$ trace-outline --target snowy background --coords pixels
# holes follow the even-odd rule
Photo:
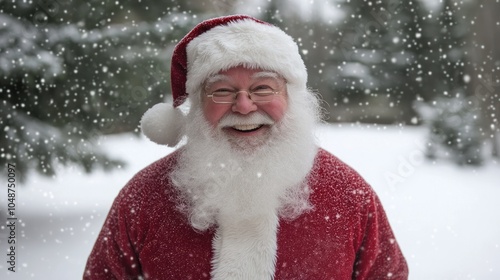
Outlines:
[[[483,167],[462,167],[443,161],[435,163],[424,160],[422,147],[426,137],[426,129],[417,127],[398,127],[342,125],[337,124],[318,127],[318,138],[321,146],[334,153],[362,174],[380,196],[402,249],[410,265],[410,280],[476,279],[481,280],[500,279],[500,217],[500,204],[497,200],[500,196],[500,163],[489,160]],[[172,150],[129,134],[121,134],[101,139],[101,146],[112,155],[122,158],[128,162],[127,167],[111,173],[97,171],[91,175],[83,174],[78,169],[67,168],[60,171],[54,180],[34,174],[18,189],[17,198],[18,202],[17,211],[21,226],[17,231],[17,273],[8,273],[5,261],[0,262],[0,279],[79,279],[83,273],[85,262],[112,202],[120,189],[136,172]],[[1,248],[5,248],[5,236],[1,234]],[[6,205],[5,196],[1,195],[1,205]]]
[[[312,1],[262,0],[82,1],[39,1],[12,0],[0,2],[0,165],[16,164],[16,216],[20,218],[17,229],[16,274],[7,272],[6,240],[7,188],[0,188],[0,252],[0,279],[80,279],[88,256],[114,198],[127,181],[140,169],[172,151],[126,132],[138,131],[138,121],[144,112],[154,104],[170,99],[168,72],[173,47],[194,25],[207,18],[238,13],[246,13],[271,22],[283,28],[297,41],[309,73],[308,85],[322,94],[326,114],[334,125],[322,125],[318,131],[319,143],[359,171],[379,194],[409,265],[411,280],[476,279],[500,279],[500,197],[500,1],[448,0],[384,0],[370,1],[320,0]],[[426,161],[423,156],[425,143],[430,138],[436,147],[444,143],[451,158],[467,167],[446,160]],[[128,165],[109,173],[102,171],[121,164],[113,159],[123,159]],[[5,186],[7,168],[2,168],[0,174]],[[379,123],[368,127],[345,123]],[[21,174],[28,179],[20,183]]]

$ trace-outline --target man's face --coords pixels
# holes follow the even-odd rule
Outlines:
[[[275,73],[258,69],[248,69],[240,66],[224,71],[220,72],[206,81],[202,95],[202,106],[204,115],[207,121],[215,128],[220,128],[225,133],[232,138],[240,139],[256,137],[264,135],[269,132],[271,126],[282,119],[288,106],[285,80]],[[233,103],[215,103],[212,98],[207,96],[216,92],[238,92]],[[247,93],[266,89],[278,92],[273,95],[268,102],[254,102]],[[238,117],[242,123],[234,123],[235,121],[224,122],[224,118],[233,116]],[[260,118],[252,118],[259,113],[267,117],[269,121],[261,121]],[[249,121],[252,119],[256,121]]]

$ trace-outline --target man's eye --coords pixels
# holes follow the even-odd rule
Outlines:
[[[234,93],[232,90],[228,89],[218,89],[216,90],[212,93],[212,94],[220,96],[224,96],[231,95]]]
[[[267,85],[263,85],[261,86],[255,87],[252,91],[253,94],[262,95],[268,95],[273,94],[274,90],[273,88]]]
[[[261,86],[256,87],[251,91],[255,94],[260,94],[264,95],[268,94],[272,94],[273,91],[274,93],[274,89],[271,87],[267,85],[263,85]]]
[[[271,87],[268,85],[261,85],[257,86],[252,90],[255,91],[270,90],[272,91],[273,90],[272,87]]]

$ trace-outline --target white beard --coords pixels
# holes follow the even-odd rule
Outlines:
[[[214,252],[212,279],[269,279],[273,278],[276,250],[276,234],[280,217],[286,219],[293,219],[312,208],[308,200],[310,191],[306,177],[312,168],[317,149],[312,129],[317,119],[316,108],[307,97],[294,102],[289,101],[287,112],[281,121],[272,125],[270,130],[263,136],[244,142],[229,137],[220,129],[214,129],[207,122],[199,105],[187,115],[188,121],[185,128],[188,141],[181,151],[177,167],[170,176],[179,193],[180,198],[178,208],[189,217],[189,221],[196,230],[203,231],[213,226],[217,228],[213,246]],[[297,93],[305,96],[311,93]]]

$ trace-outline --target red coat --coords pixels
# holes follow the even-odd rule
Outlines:
[[[278,231],[278,246],[275,279],[318,279],[408,279],[408,267],[393,234],[379,199],[369,185],[352,169],[331,154],[320,149],[310,176],[311,195],[310,200],[314,206],[313,210],[290,222],[281,220]],[[152,164],[137,174],[123,189],[116,198],[89,258],[83,279],[138,279],[141,275],[145,279],[210,279],[213,231],[198,233],[188,224],[186,218],[175,209],[174,191],[169,181],[168,175],[176,163],[176,152]]]

